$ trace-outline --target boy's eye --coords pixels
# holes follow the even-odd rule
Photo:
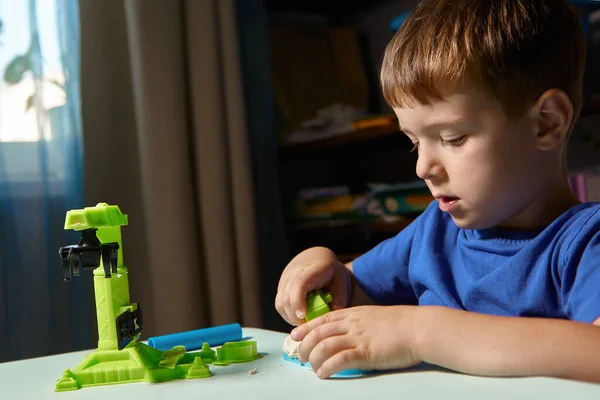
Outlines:
[[[464,135],[456,139],[451,140],[447,140],[441,139],[444,146],[448,145],[453,147],[457,147],[463,145],[465,142],[468,136]]]

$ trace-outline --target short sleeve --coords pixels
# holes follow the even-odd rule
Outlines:
[[[564,312],[571,320],[588,323],[592,323],[600,317],[600,212],[597,211],[584,225],[570,246],[561,276],[561,292]]]
[[[411,252],[417,233],[427,214],[431,213],[438,204],[433,204],[403,230],[395,236],[382,242],[353,262],[353,272],[358,283],[365,293],[378,304],[385,305],[418,305],[418,299],[410,282],[409,271]]]

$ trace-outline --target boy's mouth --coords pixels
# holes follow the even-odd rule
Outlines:
[[[453,196],[447,196],[444,195],[440,196],[435,196],[435,197],[438,201],[440,210],[444,212],[450,212],[455,209],[458,205],[460,198]]]

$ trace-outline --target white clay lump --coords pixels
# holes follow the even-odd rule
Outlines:
[[[289,334],[285,339],[282,346],[284,352],[291,358],[298,358],[299,347],[301,342],[294,341]]]

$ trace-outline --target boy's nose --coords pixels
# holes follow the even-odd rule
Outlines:
[[[444,171],[443,167],[437,158],[433,154],[429,154],[420,150],[416,166],[416,173],[418,177],[424,180],[433,180],[440,179],[444,175]]]

